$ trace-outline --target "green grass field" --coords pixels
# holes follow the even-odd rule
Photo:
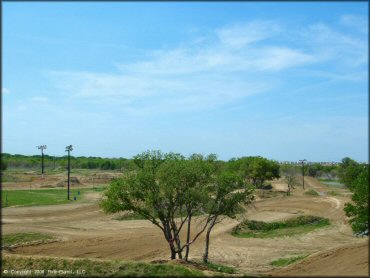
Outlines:
[[[73,259],[51,258],[38,258],[11,256],[7,255],[2,257],[2,265],[3,277],[16,276],[11,274],[9,270],[27,270],[31,273],[26,276],[59,276],[70,277],[74,276],[97,277],[113,276],[116,277],[161,277],[165,276],[170,277],[187,277],[204,276],[202,272],[196,269],[190,268],[184,266],[164,263],[159,264],[138,262],[128,262],[115,260],[113,261],[105,261],[85,259]],[[58,275],[58,270],[66,273]],[[54,269],[57,273],[51,273]],[[42,273],[38,272],[40,271],[45,271]]]
[[[316,229],[331,225],[328,219],[323,218],[315,216],[299,216],[299,217],[290,219],[283,221],[272,222],[270,223],[259,221],[251,221],[247,220],[235,227],[232,232],[232,235],[242,238],[270,238],[286,236],[292,236],[296,235],[310,232]]]
[[[27,206],[48,205],[52,205],[65,204],[71,202],[81,202],[86,192],[102,191],[105,189],[102,187],[96,187],[94,188],[84,188],[80,189],[72,188],[70,192],[70,201],[67,200],[67,189],[43,189],[21,190],[2,190],[1,194],[2,200],[2,207],[17,206]],[[80,191],[80,195],[78,195],[78,191]],[[74,200],[74,196],[76,196],[76,200]]]
[[[37,233],[31,232],[27,232],[29,233],[15,233],[2,235],[1,242],[3,247],[12,246],[10,245],[18,244],[22,244],[37,241],[43,241],[47,240],[54,239],[54,237],[46,234]]]
[[[330,188],[339,189],[346,189],[346,186],[338,181],[336,180],[320,179],[319,180],[320,182],[326,186]]]

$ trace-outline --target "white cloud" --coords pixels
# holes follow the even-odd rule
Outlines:
[[[119,64],[117,73],[58,71],[50,73],[56,85],[62,92],[70,94],[75,98],[82,98],[92,101],[106,101],[120,104],[124,110],[134,113],[155,111],[168,112],[186,110],[210,109],[241,100],[252,95],[268,92],[285,81],[281,74],[286,70],[319,63],[351,63],[351,66],[362,66],[367,56],[363,40],[340,33],[323,24],[315,24],[307,27],[301,32],[296,32],[297,28],[282,30],[280,25],[270,21],[252,21],[252,22],[221,28],[201,36],[201,40],[196,43],[192,41],[171,49],[162,49],[144,53],[141,61]],[[299,48],[285,36],[283,40],[275,40],[283,31],[294,33],[297,41],[303,41]]]
[[[278,24],[274,22],[262,21],[253,21],[247,23],[234,25],[216,30],[216,33],[222,45],[239,48],[244,47],[249,44],[257,42],[273,36],[277,34],[281,30]]]
[[[7,95],[10,94],[10,90],[6,88],[2,88],[2,93],[3,95]]]
[[[350,35],[337,31],[323,23],[310,25],[307,31],[303,34],[307,41],[317,53],[320,57],[321,61],[331,61],[343,63],[347,66],[356,67],[365,65],[368,61],[368,48],[367,39]]]
[[[48,102],[48,98],[44,97],[34,97],[30,98],[31,101],[44,103],[47,102]]]

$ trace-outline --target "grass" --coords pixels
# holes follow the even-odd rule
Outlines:
[[[338,181],[336,180],[319,179],[320,182],[326,186],[331,188],[342,189],[346,189],[346,186]]]
[[[76,189],[78,188],[73,188],[70,192],[70,201],[67,200],[67,189],[49,189],[15,190],[2,190],[1,194],[2,202],[2,207],[17,206],[27,206],[50,205],[65,204],[71,202],[79,202],[83,199],[84,193],[94,191],[100,191],[104,189],[98,188],[94,189],[88,188]],[[74,201],[74,196],[76,196],[76,201]],[[80,195],[78,195],[78,191],[80,191]]]
[[[145,217],[139,214],[135,213],[129,213],[113,218],[115,220],[121,221],[132,220],[136,220],[145,219]]]
[[[67,277],[74,276],[97,277],[110,276],[121,277],[125,276],[134,277],[161,277],[165,276],[170,277],[174,277],[178,276],[185,277],[204,276],[201,271],[183,266],[165,263],[161,264],[146,263],[140,262],[128,262],[115,260],[113,261],[105,261],[85,259],[44,258],[26,257],[6,255],[2,257],[2,266],[3,276],[12,276],[8,271],[8,275],[4,275],[4,270],[30,270],[30,274],[33,276],[57,276],[51,271],[67,271],[62,275]],[[39,273],[40,270],[45,272],[43,273]]]
[[[2,245],[3,247],[7,247],[16,244],[23,244],[36,241],[43,241],[53,239],[55,237],[45,234],[29,232],[27,233],[14,233],[10,234],[2,235]]]
[[[328,191],[327,194],[333,196],[342,196],[342,194],[341,194],[336,191]]]
[[[303,194],[314,196],[318,196],[320,194],[318,192],[312,189],[311,189],[307,191]]]
[[[232,234],[237,237],[246,238],[270,238],[286,236],[291,236],[306,233],[325,226],[330,225],[330,223],[328,219],[315,216],[298,216],[300,217],[293,218],[283,221],[273,222],[269,223],[260,221],[253,221],[247,220],[243,222],[238,225],[233,229]]]
[[[231,274],[235,273],[235,269],[234,267],[226,266],[221,264],[211,263],[213,262],[209,262],[207,263],[202,263],[210,270],[216,271],[218,272]]]
[[[302,256],[298,256],[286,258],[281,258],[277,260],[272,261],[270,264],[271,265],[281,267],[283,267],[296,262],[305,258],[308,255],[300,255]]]

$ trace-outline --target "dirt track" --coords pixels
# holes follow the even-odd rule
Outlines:
[[[86,204],[73,204],[25,208],[9,208],[3,209],[3,233],[34,231],[46,232],[58,236],[63,241],[46,244],[16,248],[13,252],[18,254],[72,257],[82,257],[149,261],[161,259],[168,259],[169,253],[167,245],[160,230],[148,221],[142,220],[120,221],[114,220],[112,215],[105,215],[99,208],[97,201],[99,196],[96,192],[86,196],[91,200]],[[343,212],[343,206],[350,198],[343,196],[334,197],[324,196],[313,197],[303,195],[301,189],[297,188],[291,197],[276,197],[257,201],[248,211],[246,218],[258,220],[271,221],[302,214],[308,214],[321,216],[329,218],[333,225],[309,233],[288,238],[260,239],[247,239],[232,237],[229,232],[239,221],[226,219],[216,227],[212,234],[210,249],[210,260],[239,267],[243,272],[252,273],[270,272],[273,267],[268,263],[279,258],[307,254],[312,254],[347,245],[364,244],[368,240],[354,237]],[[326,265],[318,265],[314,273],[320,275],[336,275],[341,274],[341,268],[332,268],[328,274]],[[191,258],[201,258],[204,242],[202,238],[191,247]],[[306,178],[306,185],[322,192],[328,190],[314,179]],[[310,274],[303,267],[301,272],[297,269],[294,275]],[[345,261],[338,261],[334,263],[344,265]],[[362,247],[360,258],[364,256]],[[274,271],[274,275],[281,272]]]

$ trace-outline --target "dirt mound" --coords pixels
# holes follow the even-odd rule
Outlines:
[[[311,256],[300,262],[280,270],[276,270],[270,273],[274,276],[296,276],[301,275],[324,276],[328,275],[333,276],[347,275],[348,276],[369,276],[368,247],[368,242],[365,243],[341,247],[322,252],[316,255]]]

